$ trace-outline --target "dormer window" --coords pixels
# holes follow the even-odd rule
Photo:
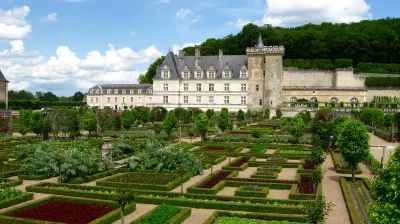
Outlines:
[[[247,72],[242,70],[241,73],[241,78],[247,78]]]
[[[110,94],[111,93],[111,89],[107,89],[107,94]]]
[[[122,94],[126,94],[126,90],[124,88],[122,91]]]
[[[141,94],[141,89],[138,89],[138,94]]]
[[[152,94],[152,90],[147,91],[150,93],[148,94]]]
[[[189,79],[189,72],[188,71],[184,71],[183,74],[184,79]]]
[[[196,79],[201,79],[202,77],[202,72],[201,71],[197,71],[196,74]]]
[[[90,91],[91,95],[93,93],[93,89],[91,89]]]
[[[132,88],[130,91],[130,94],[134,94],[134,90]]]
[[[226,79],[229,79],[230,77],[230,72],[229,71],[225,71],[224,74],[224,76],[222,76]]]
[[[208,73],[208,77],[212,79],[216,78],[215,77],[215,72],[213,71],[209,71]]]
[[[162,78],[165,79],[169,79],[169,71],[168,70],[164,70],[162,73]]]
[[[99,94],[100,92],[101,91],[97,89],[96,92],[96,94]]]
[[[114,94],[118,94],[118,89],[115,89],[114,92]]]

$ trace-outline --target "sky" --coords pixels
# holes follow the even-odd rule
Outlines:
[[[254,23],[258,25],[271,24],[275,26],[290,27],[311,23],[318,24],[322,22],[355,22],[366,19],[376,19],[390,17],[399,17],[400,1],[395,0],[193,0],[21,0],[0,0],[0,69],[9,81],[9,89],[15,90],[42,91],[51,91],[58,95],[72,96],[75,91],[87,92],[88,88],[97,84],[110,83],[137,83],[138,74],[144,73],[150,64],[157,58],[167,53],[169,49],[176,53],[184,47],[198,44],[209,38],[219,38],[239,32],[245,24]]]

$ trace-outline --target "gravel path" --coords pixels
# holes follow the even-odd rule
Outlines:
[[[294,180],[297,173],[297,168],[282,168],[282,171],[278,174],[278,178],[276,179],[283,180]]]
[[[267,196],[268,199],[288,199],[289,197],[290,190],[283,190],[269,189],[269,192]]]
[[[328,224],[351,224],[349,216],[343,196],[341,190],[339,182],[339,175],[336,173],[331,155],[329,152],[327,158],[322,165],[322,169],[327,171],[326,172],[322,181],[323,191],[326,198],[327,202],[332,202],[334,205],[331,212],[329,214],[325,223]]]
[[[371,154],[380,162],[383,156],[383,162],[386,163],[387,163],[389,156],[393,154],[396,147],[400,146],[400,143],[394,143],[388,142],[370,133],[368,133],[370,137],[370,143],[371,147],[370,148]],[[384,151],[382,146],[386,146],[386,148]]]
[[[183,223],[184,224],[201,224],[212,215],[215,211],[216,210],[208,209],[202,209],[192,208],[191,212],[191,216],[186,219]]]
[[[191,186],[197,183],[201,180],[207,176],[211,173],[211,168],[209,169],[204,170],[202,175],[198,175],[191,178],[191,179],[184,183],[184,193],[186,193],[186,189]],[[229,157],[219,164],[213,166],[213,172],[216,172],[217,170],[221,170],[221,168],[229,162]],[[181,192],[181,186],[179,186],[172,190],[170,191],[172,192]],[[236,157],[231,157],[231,161],[233,161],[235,158]]]
[[[246,168],[244,171],[240,171],[237,177],[240,178],[250,178],[250,175],[256,172],[258,167],[250,167]]]
[[[264,158],[256,158],[256,161],[259,162],[264,162],[268,159]]]
[[[130,223],[135,220],[137,219],[151,210],[158,206],[159,205],[147,204],[143,204],[137,203],[136,206],[136,210],[128,215],[124,217],[124,223]],[[112,223],[114,224],[120,224],[121,222],[121,220],[120,219],[114,222]]]
[[[287,162],[290,163],[301,163],[301,160],[294,160],[288,159]]]
[[[276,150],[274,149],[269,149],[264,153],[267,154],[274,154]]]
[[[248,148],[243,148],[241,152],[239,153],[246,153],[250,151],[252,149]]]
[[[215,195],[220,196],[231,196],[233,197],[235,193],[235,191],[239,188],[235,187],[225,187]]]

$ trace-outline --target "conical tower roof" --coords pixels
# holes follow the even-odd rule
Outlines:
[[[6,80],[6,79],[0,69],[0,81],[4,82],[8,82],[8,80]]]
[[[261,34],[260,35],[258,39],[257,43],[255,47],[258,48],[263,48],[264,46],[264,45]]]

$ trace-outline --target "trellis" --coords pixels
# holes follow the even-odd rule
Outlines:
[[[12,135],[12,110],[2,109],[0,109],[0,136],[7,135]]]

